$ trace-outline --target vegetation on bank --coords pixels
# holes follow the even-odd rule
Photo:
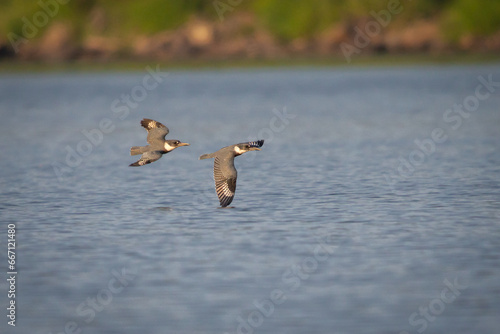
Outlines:
[[[253,12],[262,24],[278,37],[286,40],[301,37],[308,37],[321,31],[336,23],[370,15],[371,11],[379,11],[387,8],[390,2],[398,2],[404,9],[394,21],[398,24],[404,24],[412,20],[424,18],[438,19],[446,36],[453,40],[465,34],[487,36],[500,30],[500,1],[496,0],[358,0],[292,0],[288,1],[272,0],[167,0],[42,0],[38,1],[26,0],[2,0],[0,6],[0,32],[4,37],[10,32],[22,35],[22,16],[31,19],[44,5],[48,8],[57,3],[57,20],[71,22],[75,30],[82,34],[93,32],[88,16],[98,7],[108,13],[109,20],[103,28],[107,34],[124,37],[128,34],[140,33],[149,34],[178,27],[192,15],[197,15],[215,21],[241,10]]]
[[[22,60],[51,60],[137,58],[141,59],[228,58],[257,58],[274,59],[289,55],[300,56],[315,55],[322,56],[342,54],[349,59],[362,53],[434,52],[452,49],[456,45],[459,50],[489,52],[500,50],[500,0],[291,0],[287,1],[269,0],[6,0],[0,0],[0,58],[18,58]],[[363,42],[371,21],[382,26],[382,33],[370,35],[366,47]]]

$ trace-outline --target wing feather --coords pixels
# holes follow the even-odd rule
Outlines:
[[[162,157],[162,153],[158,151],[150,151],[142,154],[141,158],[139,160],[129,166],[142,166],[156,161]]]
[[[151,119],[146,119],[146,118],[141,121],[141,125],[148,131],[147,140],[148,143],[152,144],[160,142],[164,142],[163,141],[165,137],[169,132],[169,130],[166,126],[161,123]]]
[[[220,203],[221,207],[225,207],[229,205],[232,201],[235,195],[237,174],[236,170],[234,166],[233,160],[222,160],[218,157],[216,157],[214,163],[214,174],[215,186],[216,190]]]

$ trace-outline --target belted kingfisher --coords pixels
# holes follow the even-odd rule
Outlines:
[[[137,155],[142,154],[141,158],[134,163],[130,164],[130,166],[142,166],[156,161],[162,157],[162,155],[170,152],[176,148],[182,146],[189,146],[189,144],[175,139],[169,140],[165,140],[165,136],[169,133],[169,129],[164,125],[154,120],[145,118],[139,123],[148,131],[147,142],[150,144],[146,146],[135,146],[130,149],[130,155]]]
[[[231,203],[235,195],[237,174],[234,164],[234,158],[249,151],[260,151],[260,147],[264,145],[264,140],[259,140],[257,141],[249,142],[237,144],[225,147],[213,153],[201,155],[198,159],[202,160],[203,159],[214,158],[214,178],[216,191],[220,202],[221,207],[226,207]]]

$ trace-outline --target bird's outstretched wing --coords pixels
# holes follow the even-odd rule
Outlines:
[[[162,157],[162,156],[161,152],[157,151],[151,151],[143,153],[140,159],[134,163],[133,163],[128,166],[141,166],[152,163],[152,162],[156,161]]]
[[[164,125],[161,123],[151,119],[146,119],[146,118],[141,121],[141,125],[148,131],[147,140],[148,143],[151,144],[162,142],[167,134],[169,133],[169,129]]]
[[[214,177],[216,190],[220,203],[221,207],[225,207],[229,205],[232,201],[234,197],[236,188],[237,171],[234,166],[234,160],[223,160],[218,157],[216,157],[214,161]]]

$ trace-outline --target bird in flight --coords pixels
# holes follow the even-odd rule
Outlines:
[[[131,147],[130,152],[131,155],[137,155],[142,154],[141,158],[137,161],[129,165],[132,166],[142,166],[156,161],[162,157],[162,155],[170,152],[178,147],[190,145],[175,139],[165,140],[165,136],[169,133],[169,129],[164,125],[154,120],[145,118],[140,123],[148,131],[147,140],[149,145],[143,146],[137,146]]]
[[[221,207],[226,207],[231,203],[235,195],[237,174],[234,164],[234,158],[249,151],[260,151],[260,147],[264,145],[264,140],[259,140],[257,141],[249,142],[237,144],[225,147],[213,153],[201,155],[198,159],[202,160],[203,159],[214,158],[214,178],[216,191],[220,202]]]

